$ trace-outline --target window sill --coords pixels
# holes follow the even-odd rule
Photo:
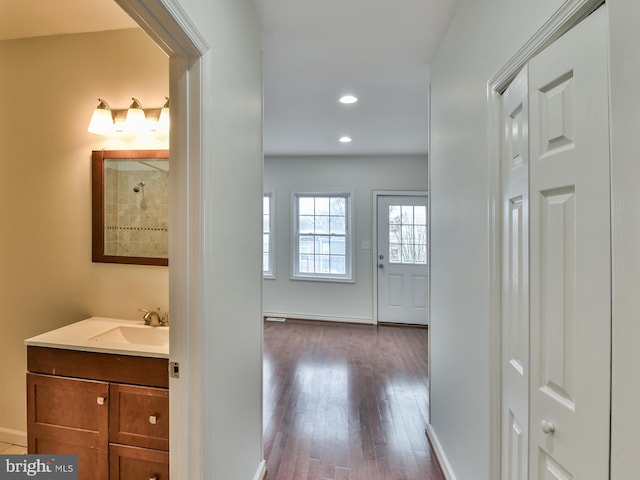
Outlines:
[[[329,276],[309,275],[293,275],[289,278],[292,280],[308,281],[317,282],[342,283],[355,283],[355,279],[351,277],[333,277]]]

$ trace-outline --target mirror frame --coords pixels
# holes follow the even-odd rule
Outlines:
[[[104,242],[104,161],[114,159],[169,159],[169,150],[101,150],[92,152],[92,263],[109,263],[164,266],[168,266],[168,258],[127,256],[105,255]]]

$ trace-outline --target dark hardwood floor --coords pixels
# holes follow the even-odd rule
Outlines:
[[[445,480],[424,432],[428,417],[427,330],[403,327],[380,327],[289,321],[285,323],[265,322],[264,341],[264,451],[268,472],[266,480],[381,480],[392,479],[421,480]]]

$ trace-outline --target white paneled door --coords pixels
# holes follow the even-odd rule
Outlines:
[[[530,152],[530,349],[530,445],[529,468],[531,480],[609,479],[611,294],[608,87],[605,9],[600,8],[529,62]]]
[[[378,322],[427,325],[428,321],[428,228],[427,195],[409,196],[399,195],[395,196],[379,195],[377,199],[377,294]]]
[[[502,347],[502,480],[526,480],[528,472],[529,390],[529,210],[528,180],[529,160],[529,125],[527,68],[525,66],[502,96],[502,143],[501,174],[503,211],[502,216]]]

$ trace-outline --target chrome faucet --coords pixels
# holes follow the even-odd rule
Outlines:
[[[158,307],[157,311],[151,311],[144,309],[139,309],[137,310],[144,313],[143,319],[145,324],[153,327],[161,326],[165,326],[169,324],[163,320],[160,315],[160,307]]]

